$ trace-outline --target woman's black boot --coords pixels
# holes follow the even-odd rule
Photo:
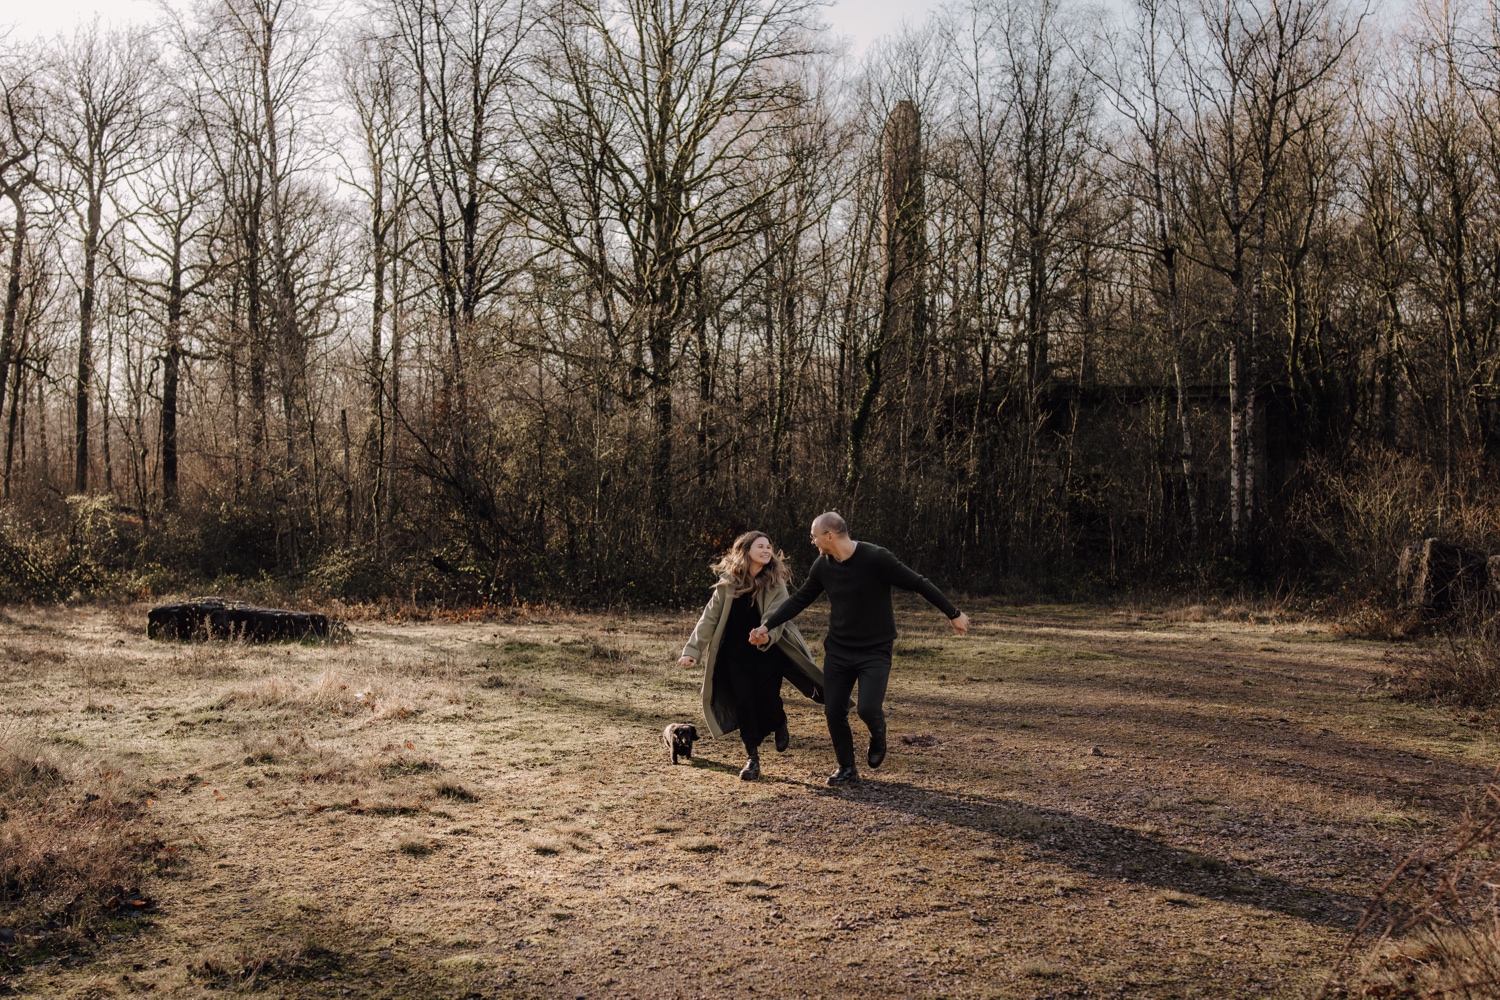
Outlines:
[[[740,772],[740,779],[747,781],[757,780],[760,776],[760,767],[758,757],[751,756]]]
[[[787,724],[784,723],[776,729],[774,735],[774,745],[777,752],[785,752],[789,746],[789,730]]]

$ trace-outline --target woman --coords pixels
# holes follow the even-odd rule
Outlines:
[[[703,665],[702,704],[707,724],[716,738],[739,729],[749,759],[739,775],[744,780],[754,780],[760,776],[759,748],[766,736],[774,733],[776,750],[784,751],[790,743],[780,689],[784,677],[814,700],[821,700],[823,678],[797,628],[791,624],[770,631],[770,642],[761,648],[750,644],[749,634],[788,594],[784,556],[773,549],[769,537],[755,530],[737,537],[727,553],[711,567],[719,577],[712,595],[678,661],[681,666]]]

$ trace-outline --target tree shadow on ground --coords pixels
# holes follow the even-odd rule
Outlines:
[[[836,795],[844,800],[1030,844],[1039,859],[1055,861],[1083,873],[1234,904],[1279,912],[1318,925],[1352,929],[1369,901],[1361,896],[1304,885],[1197,851],[1173,847],[1121,826],[1099,822],[1070,812],[1033,807],[1018,802],[973,795],[941,792],[900,781],[867,781],[837,791],[797,781],[826,795]]]
[[[1270,777],[1297,782],[1345,795],[1368,795],[1441,814],[1458,815],[1473,795],[1494,773],[1490,767],[1408,750],[1399,742],[1364,739],[1278,718],[1227,719],[1197,706],[1115,706],[1106,712],[1079,714],[1074,706],[1061,702],[1032,704],[989,715],[971,715],[972,735],[991,737],[1004,749],[1019,749],[1020,740],[1006,742],[1026,720],[1047,719],[1046,725],[1028,725],[1021,739],[1054,746],[1061,756],[1094,744],[1137,765],[1148,767],[1188,763],[1257,780]],[[953,707],[941,700],[902,699],[903,708],[915,704],[924,709]],[[1195,745],[1206,739],[1216,744],[1211,750]],[[1162,739],[1174,739],[1178,742],[1162,747]],[[1218,793],[1225,802],[1231,800],[1226,791]]]

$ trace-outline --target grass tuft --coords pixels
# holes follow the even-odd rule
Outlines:
[[[1017,968],[1018,974],[1024,978],[1043,979],[1055,979],[1066,975],[1067,971],[1065,967],[1044,959],[1031,959],[1020,962]]]
[[[378,769],[381,777],[388,780],[396,778],[430,773],[439,770],[440,766],[437,762],[428,760],[407,760],[403,757],[398,757],[394,760],[381,764]]]
[[[479,796],[460,784],[453,782],[442,782],[436,786],[435,791],[438,796],[456,801],[471,803],[479,801]]]
[[[190,973],[211,987],[267,990],[276,982],[309,981],[324,978],[343,967],[341,956],[310,941],[297,942],[274,937],[255,944],[208,953],[200,963],[188,966]]]
[[[1434,702],[1470,708],[1486,708],[1500,703],[1500,617],[1480,622],[1471,622],[1458,624],[1436,644],[1411,653],[1402,658],[1388,684],[1396,697],[1406,700]]]

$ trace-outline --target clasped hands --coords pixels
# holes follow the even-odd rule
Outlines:
[[[770,642],[768,630],[763,624],[750,632],[749,641],[758,647],[763,647]],[[691,667],[697,664],[697,658],[692,656],[684,655],[678,659],[678,665],[684,667]]]
[[[769,629],[764,625],[760,625],[749,633],[749,642],[758,647],[764,647],[770,643]],[[956,617],[949,620],[955,632],[961,635],[966,634],[969,628],[970,622],[966,614],[961,613]],[[679,665],[687,667],[695,665],[697,661],[695,657],[683,656],[679,659]]]
[[[749,641],[756,646],[765,646],[770,642],[769,631],[764,624],[749,632]],[[956,634],[965,635],[970,627],[970,621],[967,615],[961,612],[956,617],[949,620]]]

